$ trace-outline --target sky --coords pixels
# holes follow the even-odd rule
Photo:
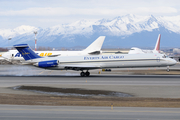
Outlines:
[[[180,15],[180,0],[0,0],[0,29],[12,29],[19,26],[24,25],[28,25],[37,27],[46,28],[58,25],[70,23],[80,20],[85,19],[90,20],[94,20],[94,21],[105,18],[106,19],[112,19],[116,17],[128,14],[132,14],[145,16],[149,15],[160,16],[173,16]]]

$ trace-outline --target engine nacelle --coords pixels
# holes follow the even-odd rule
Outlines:
[[[36,66],[44,68],[49,67],[54,67],[58,65],[59,63],[59,61],[57,60],[52,60],[48,61],[45,61],[39,62],[35,64]]]

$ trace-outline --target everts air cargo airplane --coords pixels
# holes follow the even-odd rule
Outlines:
[[[54,70],[70,70],[83,71],[79,74],[82,76],[89,76],[90,74],[89,70],[96,69],[116,68],[122,68],[141,67],[156,67],[171,66],[176,64],[176,61],[172,59],[167,57],[166,55],[158,53],[154,54],[155,53],[145,54],[128,54],[100,55],[91,55],[85,56],[87,55],[81,56],[68,56],[48,57],[42,57],[38,55],[26,44],[17,44],[19,45],[14,45],[14,46],[20,53],[26,61],[26,63],[34,65],[39,67],[42,68]],[[82,72],[85,71],[87,72]]]
[[[98,38],[91,44],[85,49],[81,51],[33,51],[37,54],[42,57],[49,56],[49,57],[62,56],[74,56],[89,55],[95,55],[95,54],[97,55],[102,53],[101,48],[103,44],[105,37],[106,36],[101,36]],[[3,54],[2,53],[2,57],[9,61],[15,60],[19,60],[23,61],[24,60],[20,53],[16,50],[9,50],[9,51]]]
[[[139,48],[135,47],[132,47],[128,53],[129,54],[134,54],[147,53],[160,53],[160,42],[161,36],[159,33],[159,36],[158,36],[156,44],[154,49],[152,50],[143,50]]]

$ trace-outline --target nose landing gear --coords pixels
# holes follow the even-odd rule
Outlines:
[[[169,72],[170,71],[169,66],[167,66],[167,70],[165,71]]]
[[[87,76],[87,78],[90,74],[91,73],[87,71],[85,72],[82,71],[80,74],[81,77],[83,77]]]

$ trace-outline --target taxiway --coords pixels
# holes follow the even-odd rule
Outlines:
[[[145,108],[141,108],[135,107],[137,108],[129,107],[114,107],[113,109],[110,107],[73,107],[61,106],[57,107],[53,106],[29,106],[9,105],[0,105],[0,119],[17,120],[29,120],[33,119],[40,120],[49,120],[49,119],[53,120],[57,120],[61,119],[66,120],[113,120],[153,120],[151,119],[158,120],[179,120],[180,116],[180,109],[178,108],[149,108],[143,107]]]

